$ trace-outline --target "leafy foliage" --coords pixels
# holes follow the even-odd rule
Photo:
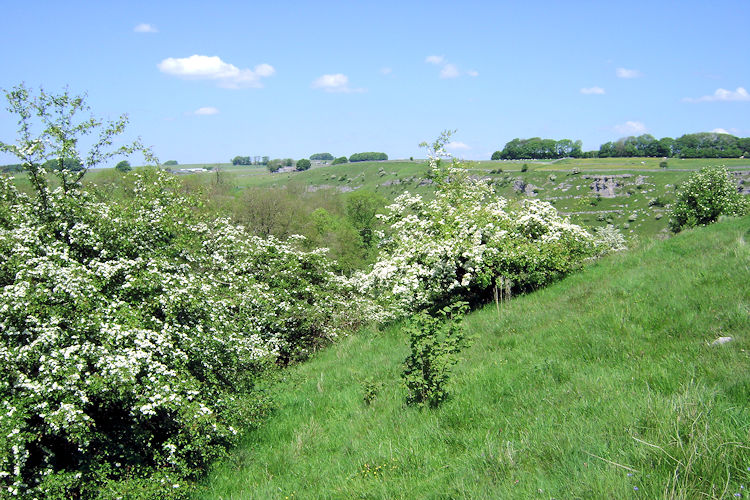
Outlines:
[[[328,153],[317,153],[312,155],[308,158],[311,160],[328,161],[334,160],[334,158],[332,154]]]
[[[296,162],[296,167],[295,167],[297,171],[303,171],[307,170],[311,167],[311,163],[310,160],[306,159],[301,159]]]
[[[582,142],[568,139],[557,140],[549,139],[543,139],[536,137],[528,139],[514,139],[506,144],[502,151],[496,151],[491,158],[493,160],[506,159],[557,159],[567,157],[582,157]]]
[[[131,170],[132,170],[132,168],[130,162],[126,160],[122,160],[115,166],[116,170],[117,170],[121,172],[127,172]]]
[[[225,220],[196,220],[190,211],[194,203],[178,194],[178,184],[167,175],[155,170],[128,174],[127,203],[117,204],[96,201],[84,192],[67,195],[57,189],[47,197],[55,217],[41,219],[35,201],[17,193],[7,179],[2,186],[0,254],[7,256],[0,264],[3,308],[0,312],[0,357],[5,365],[0,390],[5,406],[0,422],[3,433],[0,439],[0,469],[5,488],[43,492],[70,471],[80,475],[68,485],[71,492],[87,495],[101,481],[145,473],[143,467],[175,484],[194,476],[236,439],[233,425],[243,416],[237,395],[249,389],[266,363],[296,360],[357,324],[362,315],[353,314],[352,290],[346,279],[334,274],[324,251],[302,252],[274,238],[257,238]],[[104,469],[117,460],[125,468]]]
[[[673,232],[679,232],[682,228],[709,224],[716,221],[722,215],[734,216],[743,215],[750,211],[750,203],[738,192],[736,184],[731,178],[728,171],[722,167],[704,167],[698,172],[692,175],[678,190],[675,203],[671,207],[669,224]]]
[[[458,360],[457,354],[467,345],[461,321],[466,309],[466,303],[457,303],[441,309],[435,317],[423,311],[412,316],[405,329],[409,337],[410,353],[404,362],[405,366],[402,375],[408,390],[407,404],[437,407],[448,395],[448,384],[451,368]]]
[[[380,161],[387,160],[388,158],[387,154],[380,152],[363,152],[352,154],[349,158],[349,162],[372,161]]]
[[[231,161],[233,165],[252,165],[253,161],[252,157],[248,156],[239,156],[239,155],[234,157]]]
[[[162,498],[188,495],[190,483],[236,439],[235,425],[252,423],[267,407],[259,396],[254,404],[246,404],[256,379],[270,363],[284,364],[298,359],[369,317],[348,279],[336,274],[325,250],[300,251],[296,242],[254,236],[225,219],[204,218],[195,209],[199,202],[182,194],[177,179],[155,168],[126,174],[120,183],[89,193],[80,188],[82,173],[60,168],[61,187],[49,189],[44,160],[82,157],[87,168],[112,155],[135,149],[138,145],[105,151],[125,123],[103,128],[94,150],[84,157],[76,148],[80,135],[96,130],[101,125],[93,119],[75,126],[72,116],[84,107],[82,98],[42,94],[34,99],[23,86],[8,94],[11,110],[21,115],[19,145],[1,147],[19,156],[33,181],[35,197],[18,193],[11,178],[0,178],[0,362],[0,488],[7,494],[34,497],[79,498],[124,496]],[[41,136],[34,138],[33,118],[41,120]]]
[[[381,217],[387,230],[380,234],[380,254],[371,272],[357,275],[363,289],[376,296],[388,313],[396,317],[427,308],[436,309],[460,299],[474,303],[489,300],[492,288],[499,278],[512,281],[517,291],[540,287],[578,268],[586,260],[603,250],[592,235],[558,215],[552,204],[530,198],[514,204],[496,196],[488,182],[473,178],[455,159],[448,163],[443,160],[449,157],[442,147],[450,137],[447,133],[431,146],[430,161],[431,174],[436,186],[435,198],[429,201],[407,192],[397,198]]]
[[[340,157],[337,157],[337,158],[333,160],[332,165],[344,164],[348,162],[348,159],[344,156]]]

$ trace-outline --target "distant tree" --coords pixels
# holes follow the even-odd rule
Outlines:
[[[299,171],[303,171],[307,170],[311,167],[311,163],[310,160],[306,159],[301,159],[296,162],[296,170]]]
[[[294,164],[294,162],[292,158],[287,158],[283,159],[283,165],[286,166],[293,166]]]
[[[51,171],[60,171],[64,170],[72,172],[78,172],[84,170],[83,165],[81,161],[77,159],[71,158],[57,158],[48,160],[43,164],[44,168]]]
[[[673,149],[674,139],[669,137],[665,137],[658,140],[657,149],[657,156],[668,157],[673,157]]]
[[[339,157],[333,160],[332,165],[344,164],[348,162],[348,159],[344,156],[340,157]]]
[[[21,172],[25,169],[23,169],[23,164],[8,164],[10,165],[6,165],[0,166],[0,172],[5,173],[10,173]]]
[[[329,161],[334,160],[334,158],[332,154],[328,153],[317,153],[310,156],[309,159],[312,160],[325,161]]]
[[[163,163],[164,166],[174,166],[178,165],[178,161],[174,160],[168,160]]]
[[[231,161],[233,165],[252,165],[253,163],[253,159],[249,156],[235,156]]]
[[[270,160],[269,156],[263,156],[261,162],[262,165],[268,165],[268,164]]]
[[[348,219],[354,228],[359,232],[362,242],[365,247],[369,248],[374,246],[374,232],[377,221],[376,217],[376,213],[386,205],[386,200],[381,196],[377,194],[363,190],[358,190],[349,195],[346,201],[346,214]]]
[[[269,160],[269,161],[266,166],[268,166],[267,167],[271,173],[275,173],[279,171],[282,165],[282,160],[280,159],[272,159],[274,160]]]
[[[133,169],[132,168],[130,162],[126,160],[122,160],[115,166],[116,170],[117,170],[124,173],[129,171]]]
[[[507,159],[511,160],[526,159],[557,159],[565,157],[580,157],[582,154],[582,142],[579,140],[575,141],[568,139],[555,140],[553,139],[543,139],[538,137],[534,137],[529,139],[523,139],[515,138],[507,143],[502,151],[496,151],[490,159],[494,160]]]
[[[611,140],[601,145],[598,154],[599,158],[604,158],[611,157],[615,156],[615,149],[614,144]]]
[[[349,162],[370,161],[381,161],[388,160],[387,154],[380,152],[364,152],[352,154],[349,158]]]

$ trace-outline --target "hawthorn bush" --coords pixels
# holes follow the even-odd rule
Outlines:
[[[750,204],[738,190],[728,171],[723,167],[705,167],[693,175],[677,190],[676,200],[670,210],[670,217],[669,224],[672,231],[677,232],[686,227],[691,227],[713,223],[722,215],[735,216],[744,215],[750,211]]]
[[[41,211],[37,200],[18,193],[6,177],[0,184],[0,359],[5,367],[0,378],[0,482],[6,492],[43,496],[95,496],[95,491],[121,491],[125,486],[150,477],[139,495],[172,496],[188,491],[188,483],[235,441],[237,423],[251,421],[258,406],[239,404],[267,363],[295,360],[355,325],[353,290],[345,278],[335,275],[324,251],[301,252],[290,242],[252,236],[225,219],[202,220],[193,214],[194,201],[181,196],[175,179],[156,169],[127,174],[120,203],[97,200],[94,195],[57,189],[48,194],[48,210]]]
[[[435,199],[427,200],[407,192],[398,197],[380,217],[386,225],[386,231],[380,233],[380,254],[371,271],[356,276],[361,289],[377,297],[387,316],[402,317],[424,309],[435,311],[459,299],[474,303],[486,301],[501,278],[504,283],[511,282],[516,290],[526,290],[541,287],[579,268],[584,261],[610,249],[605,241],[600,241],[583,229],[560,216],[551,204],[533,198],[511,203],[497,196],[486,181],[473,178],[456,160],[444,161],[449,156],[442,147],[451,135],[445,132],[432,146],[430,153],[430,172],[436,186]]]

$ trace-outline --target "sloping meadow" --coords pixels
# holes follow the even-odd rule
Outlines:
[[[0,356],[6,369],[0,378],[0,482],[7,493],[49,496],[112,497],[185,496],[208,465],[236,443],[238,431],[262,419],[268,408],[266,397],[254,389],[270,366],[296,362],[335,339],[368,323],[393,321],[414,313],[465,299],[477,304],[487,300],[501,277],[505,287],[516,291],[539,288],[581,267],[583,263],[615,247],[561,218],[550,204],[534,200],[510,206],[496,196],[484,180],[472,178],[458,163],[441,163],[438,147],[430,165],[437,197],[428,203],[407,193],[390,206],[375,268],[350,278],[337,274],[324,249],[301,251],[295,237],[283,240],[253,236],[240,226],[195,210],[201,200],[182,195],[177,180],[157,169],[138,169],[105,189],[81,190],[75,185],[29,196],[18,193],[7,178],[0,184],[0,335]]]
[[[548,288],[514,299],[498,308],[493,304],[468,316],[463,325],[475,340],[456,367],[448,401],[438,408],[426,410],[404,405],[406,393],[400,375],[409,348],[400,324],[365,331],[315,355],[314,359],[289,370],[272,390],[277,396],[278,411],[264,426],[250,433],[229,460],[216,469],[202,491],[202,498],[742,498],[750,484],[750,287],[750,217],[684,232],[666,241],[650,242],[631,252],[610,256]],[[713,343],[720,337],[733,337],[729,343]]]

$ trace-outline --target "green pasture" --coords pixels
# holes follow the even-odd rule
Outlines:
[[[265,425],[247,432],[243,444],[215,469],[200,489],[200,499],[280,498],[350,499],[473,498],[675,498],[743,498],[750,483],[750,268],[750,217],[684,232],[665,241],[651,240],[628,252],[608,257],[552,286],[501,305],[490,304],[465,318],[465,329],[475,340],[454,370],[450,399],[434,411],[407,407],[400,375],[408,349],[401,325],[365,330],[317,354],[312,360],[283,372],[267,389],[278,407]],[[729,344],[711,345],[719,337],[733,337]]]

